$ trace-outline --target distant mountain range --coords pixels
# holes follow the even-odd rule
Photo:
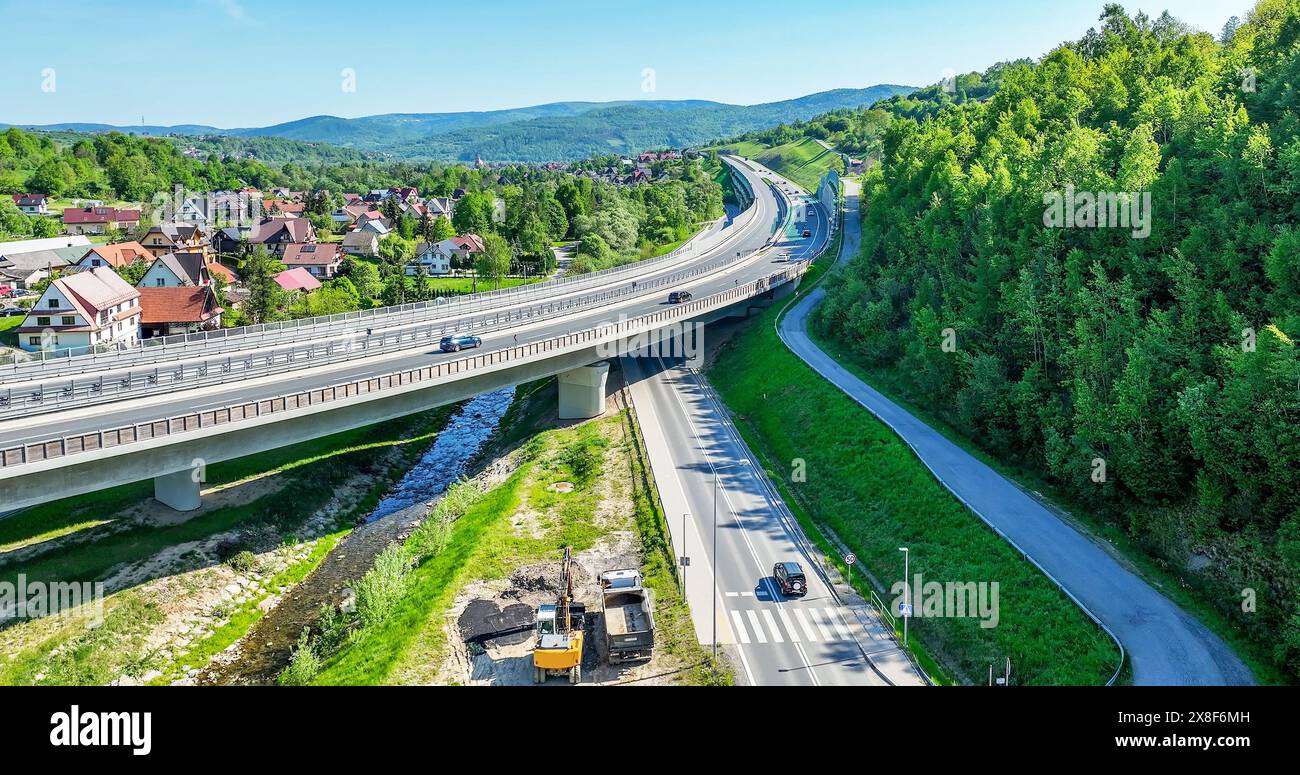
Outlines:
[[[332,116],[316,116],[266,127],[225,129],[200,125],[152,126],[117,126],[89,123],[67,123],[44,125],[16,125],[28,129],[104,132],[114,130],[136,134],[250,137],[273,137],[330,144],[407,159],[472,160],[478,155],[489,161],[567,161],[604,153],[629,153],[652,148],[687,146],[813,117],[835,109],[861,107],[895,95],[912,93],[914,86],[878,85],[860,89],[838,89],[778,102],[744,106],[699,100],[654,100],[606,102],[560,102],[522,108],[481,112],[386,114],[349,119]]]

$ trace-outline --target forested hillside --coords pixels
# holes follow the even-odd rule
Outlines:
[[[845,342],[871,371],[995,456],[1047,479],[1072,503],[1120,526],[1129,537],[1249,635],[1294,677],[1300,674],[1300,360],[1295,343],[1300,331],[1300,107],[1293,86],[1300,75],[1300,0],[1262,0],[1244,24],[1230,23],[1221,37],[1191,31],[1171,17],[1128,16],[1120,6],[1108,6],[1097,29],[1032,63],[1016,63],[996,72],[997,87],[981,98],[926,105],[923,93],[879,106],[890,113],[881,136],[881,163],[865,178],[863,251],[831,285],[817,322],[822,334]],[[1044,196],[1071,187],[1080,192],[1150,192],[1154,210],[1149,238],[1121,228],[1046,228]]]

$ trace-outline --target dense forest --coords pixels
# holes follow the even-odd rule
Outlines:
[[[995,456],[1046,479],[1070,502],[1113,523],[1268,651],[1292,677],[1300,676],[1300,356],[1294,344],[1300,332],[1300,111],[1300,0],[1262,0],[1243,24],[1233,19],[1219,37],[1191,30],[1167,14],[1155,19],[1107,5],[1099,26],[1034,63],[1012,63],[950,89],[930,90],[881,104],[880,163],[864,178],[863,250],[831,284],[816,323],[822,335],[839,339],[873,372]],[[1050,228],[1044,207],[1057,192],[1149,192],[1153,208],[1149,235],[1125,228]]]
[[[741,134],[722,144],[727,145],[748,141],[761,143],[770,147],[782,145],[809,138],[825,141],[841,152],[857,158],[874,158],[878,156],[886,129],[894,119],[904,117],[922,120],[949,108],[969,101],[985,99],[996,91],[1004,73],[1011,63],[997,64],[983,73],[954,74],[949,80],[920,89],[904,91],[863,107],[837,109],[806,120],[780,124],[771,128]]]

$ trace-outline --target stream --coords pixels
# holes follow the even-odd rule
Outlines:
[[[342,540],[307,578],[286,592],[283,599],[240,639],[236,658],[229,660],[216,659],[197,675],[197,684],[272,684],[287,660],[303,628],[315,623],[322,603],[335,603],[339,589],[366,574],[378,554],[425,519],[430,505],[454,482],[467,473],[468,466],[496,430],[515,396],[514,387],[479,395],[466,402],[450,419],[421,458],[392,488],[358,527]]]

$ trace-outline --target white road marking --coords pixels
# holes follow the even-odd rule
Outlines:
[[[754,610],[750,609],[745,611],[749,621],[753,628],[755,637],[759,643],[764,644],[768,642],[767,638],[757,616]]]
[[[793,642],[800,642],[800,637],[792,621],[786,611],[784,607],[777,607],[777,613],[790,637]]]
[[[764,620],[772,634],[774,642],[779,643],[784,642],[781,631],[769,609],[762,609],[762,615]]]
[[[808,640],[813,641],[820,640],[810,625],[802,609],[795,608],[794,613],[796,618],[799,622]]]
[[[823,639],[829,641],[834,639],[830,632],[821,621],[818,615],[818,608],[809,608],[808,610],[810,618],[820,633]]]
[[[733,626],[736,636],[741,644],[748,644],[751,642],[750,638],[745,628],[743,620],[738,610],[732,609],[730,613],[733,620]]]

